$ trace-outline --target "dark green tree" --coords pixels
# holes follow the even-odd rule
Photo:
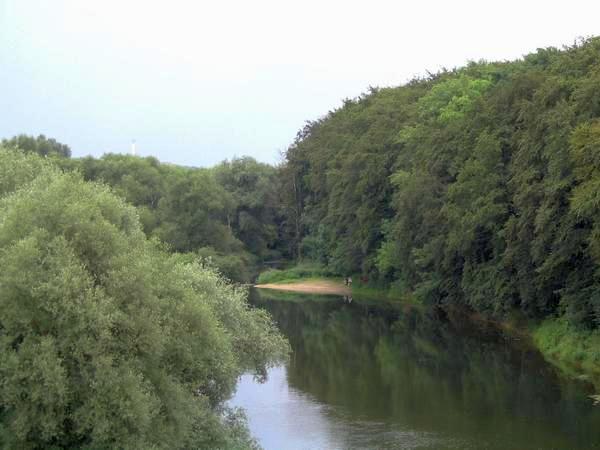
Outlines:
[[[36,153],[41,156],[56,156],[68,158],[72,155],[69,146],[68,146],[59,142],[52,138],[47,138],[42,134],[36,137],[23,134],[19,135],[9,139],[3,139],[1,144],[5,147],[18,148],[24,151]]]

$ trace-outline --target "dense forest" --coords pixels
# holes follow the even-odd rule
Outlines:
[[[154,157],[143,158],[117,154],[107,154],[99,159],[88,157],[70,160],[70,147],[41,135],[36,138],[24,135],[1,141],[3,146],[49,157],[53,164],[64,171],[80,173],[85,180],[99,182],[110,186],[113,192],[135,206],[144,232],[150,237],[157,237],[173,252],[194,254],[206,264],[217,267],[221,273],[231,280],[244,283],[251,281],[266,262],[276,263],[291,259],[292,250],[288,239],[281,235],[284,219],[280,190],[280,179],[277,168],[261,163],[250,157],[243,157],[223,162],[214,168],[193,168],[161,163]]]
[[[455,305],[500,318],[516,310],[534,319],[559,318],[561,325],[591,332],[600,327],[600,38],[591,38],[564,49],[544,48],[513,62],[473,62],[462,68],[442,71],[394,88],[374,88],[303,127],[277,167],[261,163],[249,157],[237,158],[210,168],[179,167],[148,158],[109,154],[99,158],[71,158],[69,147],[52,139],[24,135],[2,141],[0,168],[0,306],[4,312],[0,324],[0,379],[15,381],[0,384],[0,438],[23,442],[85,445],[124,438],[134,426],[102,380],[105,375],[119,383],[115,391],[136,387],[130,399],[140,411],[160,404],[160,414],[135,423],[136,431],[159,449],[162,433],[186,446],[190,438],[233,439],[231,430],[200,430],[194,420],[201,415],[226,428],[217,412],[238,374],[250,367],[259,372],[286,350],[267,317],[244,308],[243,294],[221,277],[246,284],[273,264],[310,261],[332,274],[357,276],[365,283],[429,305]],[[66,379],[95,373],[94,394],[67,389]],[[40,396],[43,389],[61,406],[30,410],[26,399]],[[108,414],[123,414],[122,429],[97,428],[89,434],[90,423],[108,423]],[[193,382],[198,384],[206,403],[192,405],[182,392]],[[209,323],[202,337],[213,344],[197,346],[189,336],[194,323]],[[73,344],[82,340],[95,341],[91,354],[75,352]],[[64,343],[54,339],[58,325],[72,330]],[[32,300],[25,308],[12,302],[24,295]],[[133,291],[148,302],[127,303]],[[149,324],[135,320],[138,314],[157,319]],[[58,299],[38,306],[34,299]],[[114,358],[127,362],[115,371]],[[198,305],[190,300],[195,296],[206,299]]]
[[[242,158],[226,161],[212,169],[189,168],[160,163],[156,158],[139,158],[121,155],[106,155],[102,158],[56,159],[62,169],[79,171],[86,180],[99,181],[110,185],[115,193],[137,207],[144,231],[150,236],[155,236],[168,245],[171,250],[181,253],[192,253],[218,267],[228,278],[240,282],[249,282],[256,275],[260,262],[281,259],[279,228],[281,219],[276,186],[278,180],[275,168],[258,162],[251,158]]]
[[[411,293],[422,302],[463,305],[498,316],[517,308],[536,318],[562,314],[572,323],[593,329],[600,326],[600,48],[600,38],[592,38],[565,49],[544,48],[515,62],[480,63],[414,80],[398,88],[374,89],[314,122],[308,122],[287,152],[283,179],[289,182],[288,224],[297,223],[293,236],[297,257],[318,260],[340,274],[362,274],[401,293]]]

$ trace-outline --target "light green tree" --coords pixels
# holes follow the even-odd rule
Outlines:
[[[158,243],[145,238],[135,211],[104,186],[84,181],[78,174],[64,174],[56,170],[46,176],[29,178],[38,162],[22,154],[0,151],[0,168],[21,166],[14,190],[0,200],[0,404],[0,447],[8,448],[39,449],[43,448],[130,449],[244,448],[254,446],[237,414],[228,414],[222,404],[231,394],[239,375],[247,370],[264,377],[266,368],[286,355],[287,345],[265,312],[247,307],[244,292],[228,284],[217,274],[188,261],[183,255],[167,255]]]

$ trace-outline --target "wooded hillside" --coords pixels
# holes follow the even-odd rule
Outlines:
[[[534,316],[565,315],[571,322],[597,328],[600,320],[600,38],[592,38],[565,49],[542,49],[514,62],[491,63],[477,62],[456,70],[439,73],[396,88],[374,89],[303,128],[286,154],[286,165],[281,169],[288,184],[287,223],[298,257],[321,261],[340,274],[360,273],[402,292],[414,292],[417,298],[427,302],[466,304],[480,311],[501,314],[517,307]]]

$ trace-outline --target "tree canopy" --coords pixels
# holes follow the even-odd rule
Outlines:
[[[220,448],[253,445],[239,417],[224,409],[223,402],[230,396],[239,375],[248,370],[262,378],[267,367],[285,356],[288,347],[264,311],[247,307],[244,291],[227,283],[215,272],[182,255],[166,253],[158,242],[145,237],[136,212],[106,186],[84,181],[78,173],[64,173],[36,157],[0,149],[0,169],[3,175],[0,209],[0,445],[7,448],[125,448],[129,449],[170,448]]]
[[[66,171],[79,171],[86,180],[102,182],[112,187],[115,192],[136,207],[144,230],[148,235],[157,237],[170,246],[171,250],[183,253],[192,252],[211,263],[230,279],[239,282],[249,282],[255,277],[264,261],[278,260],[288,255],[287,243],[281,232],[281,225],[284,219],[281,207],[278,172],[276,168],[247,157],[225,161],[213,168],[193,168],[164,164],[151,157],[143,158],[126,155],[108,154],[101,158],[61,159],[54,161]]]
[[[59,142],[52,138],[48,138],[42,134],[41,134],[36,137],[23,134],[21,134],[10,139],[3,139],[1,143],[3,147],[13,148],[17,148],[27,152],[37,153],[38,155],[46,157],[51,156],[64,157],[69,158],[71,155],[70,147]]]
[[[288,183],[284,204],[288,222],[297,225],[288,234],[297,255],[321,261],[340,274],[360,273],[380,284],[437,304],[462,304],[487,313],[502,315],[516,307],[537,318],[564,314],[572,323],[593,328],[600,326],[598,225],[600,85],[600,38],[591,38],[564,49],[541,49],[517,61],[497,63],[478,62],[450,71],[443,71],[396,88],[373,89],[305,127],[285,155],[284,176],[295,184]]]

